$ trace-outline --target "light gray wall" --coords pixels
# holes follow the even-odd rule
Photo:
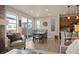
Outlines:
[[[59,19],[58,14],[57,16],[45,17],[39,18],[35,18],[35,21],[39,19],[40,19],[42,27],[41,25],[41,28],[44,29],[48,30],[48,38],[54,38],[54,36],[59,34]],[[52,19],[55,20],[55,31],[51,31],[51,21]],[[43,22],[46,22],[44,21],[48,22],[48,26],[46,27],[43,26]],[[34,25],[35,25],[35,24],[34,23]]]

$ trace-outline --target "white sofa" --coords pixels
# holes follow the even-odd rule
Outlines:
[[[66,51],[66,54],[79,54],[79,39],[75,39],[77,40],[73,40],[75,41],[69,46],[68,47]]]

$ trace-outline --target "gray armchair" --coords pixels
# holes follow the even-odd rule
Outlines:
[[[25,41],[24,40],[19,33],[14,34],[16,35],[9,35],[8,37],[8,41],[7,39],[8,43],[8,49],[20,48],[24,47],[22,48],[25,48]]]

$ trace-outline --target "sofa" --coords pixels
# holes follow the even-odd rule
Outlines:
[[[21,48],[25,48],[25,40],[21,37],[20,33],[13,33],[9,35],[7,34],[8,41],[7,39],[8,43],[8,49]]]

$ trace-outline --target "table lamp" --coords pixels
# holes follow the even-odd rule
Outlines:
[[[76,25],[74,25],[75,29],[75,31],[79,37],[79,24]]]
[[[79,32],[79,25],[75,25],[75,31],[78,32]]]

